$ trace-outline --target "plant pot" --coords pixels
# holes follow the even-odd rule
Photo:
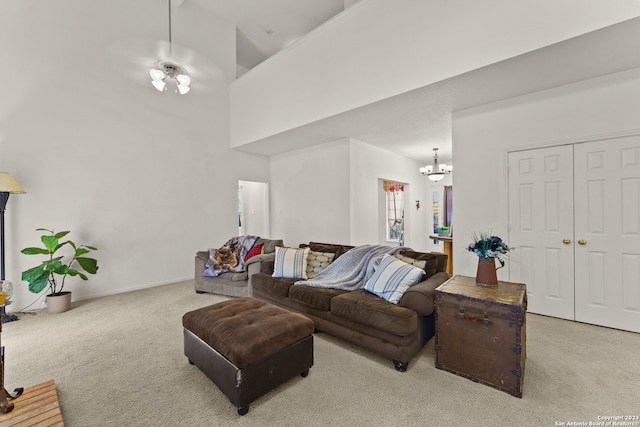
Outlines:
[[[46,296],[47,312],[51,314],[55,314],[60,313],[67,311],[71,308],[71,301],[72,293],[66,291],[54,295],[50,294]]]
[[[485,286],[492,287],[498,286],[497,274],[496,272],[495,259],[491,259],[479,258],[479,259],[476,277],[476,284],[481,286]]]

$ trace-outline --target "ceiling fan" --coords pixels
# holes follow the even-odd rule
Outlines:
[[[182,95],[187,94],[190,90],[191,79],[185,67],[178,64],[172,57],[172,1],[168,0],[169,36],[169,58],[161,59],[153,63],[149,72],[152,84],[158,91],[167,91],[168,83],[173,84],[175,81],[175,87],[174,91]]]
[[[124,37],[111,42],[106,47],[106,59],[112,69],[119,75],[135,82],[140,85],[148,88],[150,82],[158,91],[171,93],[186,94],[196,85],[197,94],[213,92],[227,84],[227,78],[212,53],[205,53],[191,47],[187,47],[173,40],[172,16],[184,0],[166,0],[168,4],[168,18],[169,22],[168,39],[145,37]],[[184,13],[193,13],[193,5],[190,4],[191,9],[187,9]],[[180,62],[172,56],[179,56]],[[197,9],[197,13],[202,13],[202,9]]]

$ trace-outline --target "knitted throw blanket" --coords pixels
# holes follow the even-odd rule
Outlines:
[[[222,247],[217,249],[209,248],[209,253],[210,257],[206,264],[203,276],[208,277],[216,277],[225,272],[240,272],[244,271],[245,257],[259,237],[247,235],[234,237],[227,241]]]
[[[375,261],[380,261],[384,254],[393,254],[411,249],[407,247],[393,247],[378,245],[366,245],[353,248],[342,255],[325,269],[316,275],[313,279],[297,281],[294,285],[303,285],[324,288],[328,288],[346,290],[355,290],[364,288],[367,281],[374,273],[374,269]]]

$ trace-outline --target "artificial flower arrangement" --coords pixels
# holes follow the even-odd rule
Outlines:
[[[503,268],[505,264],[502,256],[508,253],[513,248],[509,248],[500,237],[487,234],[489,233],[481,233],[478,235],[474,235],[474,241],[467,248],[467,250],[476,254],[479,258],[486,259],[497,259]]]

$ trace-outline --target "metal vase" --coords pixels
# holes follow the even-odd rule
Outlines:
[[[496,272],[495,259],[491,259],[479,258],[479,259],[476,277],[476,284],[482,286],[486,286],[491,287],[498,286],[497,274]]]

